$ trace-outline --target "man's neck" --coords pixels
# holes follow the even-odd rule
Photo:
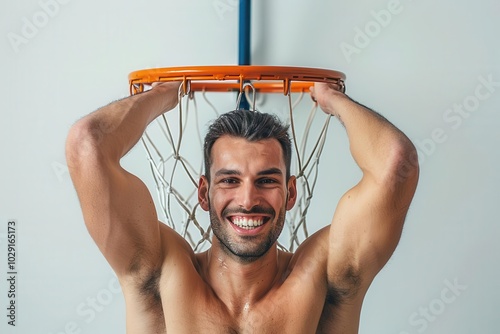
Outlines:
[[[283,267],[279,258],[280,254],[275,243],[266,254],[252,261],[241,261],[234,255],[227,252],[219,245],[218,240],[214,240],[211,248],[206,254],[207,258],[206,267],[206,279],[220,300],[221,299],[232,312],[239,314],[250,308],[271,290],[283,272]]]

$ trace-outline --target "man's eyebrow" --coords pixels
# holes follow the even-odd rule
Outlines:
[[[271,168],[269,169],[268,169],[258,172],[258,175],[273,175],[277,174],[281,175],[283,174],[281,170],[282,169],[276,168]]]
[[[216,177],[224,175],[241,175],[241,172],[237,170],[227,169],[223,169],[225,168],[218,170],[215,174]]]
[[[222,168],[215,173],[215,177],[221,176],[234,175],[241,175],[241,172],[238,170],[228,169]],[[281,170],[278,168],[271,168],[264,170],[257,173],[257,175],[261,176],[264,175],[277,175],[275,174],[281,175],[283,174]]]

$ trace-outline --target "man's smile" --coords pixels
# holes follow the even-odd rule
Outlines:
[[[260,216],[232,216],[228,217],[228,219],[231,223],[239,227],[247,230],[254,229],[261,226],[270,219],[268,218],[270,217]]]

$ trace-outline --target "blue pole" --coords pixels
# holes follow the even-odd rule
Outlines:
[[[240,0],[239,9],[239,23],[238,60],[238,65],[251,65],[250,56],[251,54],[250,49],[251,15],[251,0]],[[250,109],[249,103],[246,99],[244,93],[241,98],[240,105],[240,109]]]

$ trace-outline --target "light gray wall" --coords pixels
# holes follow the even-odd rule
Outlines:
[[[466,1],[462,0],[293,1],[253,1],[253,61],[258,64],[324,67],[345,71],[349,95],[378,110],[406,133],[420,149],[421,181],[397,252],[375,280],[364,302],[360,333],[495,333],[499,325],[498,312],[500,295],[498,193],[500,80],[499,3],[493,0]],[[124,303],[113,274],[86,232],[74,191],[65,166],[64,143],[69,127],[80,117],[128,93],[127,74],[136,69],[163,66],[233,64],[237,61],[237,9],[235,0],[185,1],[132,1],[27,0],[4,2],[1,14],[1,89],[2,103],[0,141],[0,293],[2,300],[1,333],[124,333]],[[343,128],[333,123],[330,140],[321,164],[323,181],[319,184],[309,220],[313,231],[329,221],[333,203],[356,181],[360,173],[350,157]],[[17,327],[7,326],[7,221],[17,220]],[[134,149],[125,160],[125,166],[151,184],[148,165],[143,150]]]

